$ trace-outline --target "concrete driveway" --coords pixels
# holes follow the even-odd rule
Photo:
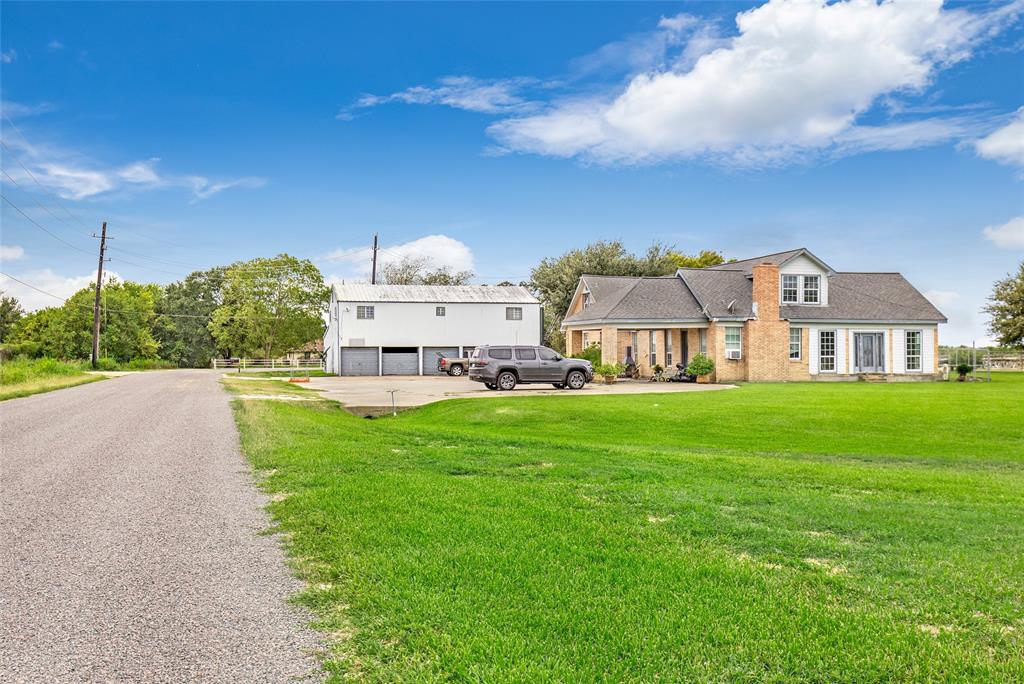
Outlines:
[[[390,390],[395,390],[395,405],[399,407],[412,407],[454,398],[482,398],[555,395],[580,397],[606,395],[716,391],[731,389],[733,385],[702,385],[690,383],[680,383],[636,381],[620,381],[612,385],[592,383],[577,391],[555,389],[549,384],[518,385],[512,392],[492,391],[465,377],[433,376],[374,376],[370,377],[315,377],[305,386],[323,391],[325,397],[343,403],[347,408],[391,406]]]
[[[304,617],[286,601],[302,585],[289,573],[277,538],[262,534],[271,524],[263,508],[268,499],[255,488],[249,466],[240,452],[228,394],[219,386],[220,372],[199,370],[140,373],[0,403],[0,682],[282,682],[322,678],[311,651],[319,647],[317,636],[304,627]]]

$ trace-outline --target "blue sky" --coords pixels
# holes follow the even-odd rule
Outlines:
[[[114,237],[108,269],[124,278],[168,283],[193,269],[283,251],[317,260],[327,277],[365,278],[369,241],[379,231],[386,259],[420,253],[457,268],[473,268],[481,282],[525,279],[537,261],[598,239],[620,239],[637,251],[658,239],[688,252],[711,248],[739,258],[805,245],[838,270],[900,270],[951,317],[943,341],[968,343],[986,338],[981,306],[995,279],[1016,268],[1024,253],[1024,37],[1021,3],[942,4],[923,0],[909,3],[337,4],[113,4],[3,3],[0,42],[3,112],[2,271],[63,297],[95,277],[95,241],[87,236],[105,218]],[[57,301],[6,280],[0,285],[34,307]],[[15,207],[74,246],[63,245],[29,222]]]

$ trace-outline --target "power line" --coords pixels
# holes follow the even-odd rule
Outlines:
[[[51,209],[38,200],[35,196],[28,192],[28,190],[23,187],[12,177],[4,170],[0,169],[4,176],[6,176],[10,182],[20,189],[21,189],[24,194],[29,197],[44,210],[56,219],[67,225],[71,225],[70,223],[56,215]]]
[[[69,247],[78,251],[92,255],[91,251],[84,249],[72,244],[49,230],[33,219],[4,195],[0,195],[0,197],[23,216],[27,220],[35,226],[58,241]]]

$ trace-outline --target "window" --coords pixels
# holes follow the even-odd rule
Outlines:
[[[673,336],[671,331],[665,331],[665,338],[666,342],[665,349],[665,363],[666,367],[671,368],[673,364]]]
[[[819,331],[819,370],[823,372],[834,372],[836,369],[836,335],[835,331]]]
[[[782,275],[782,301],[785,303],[798,303],[799,280],[799,276],[795,275]]]
[[[446,307],[444,306],[437,306],[435,310],[435,315],[438,317],[445,317],[446,315]]]
[[[799,328],[790,328],[789,341],[789,360],[800,360],[801,358],[802,330]]]
[[[538,351],[539,358],[544,361],[554,361],[559,359],[560,355],[552,349],[544,347],[540,347]]]
[[[920,371],[922,368],[922,360],[921,356],[922,350],[922,344],[921,340],[922,334],[920,330],[907,330],[905,333],[905,344],[906,366],[906,371]]]
[[[590,343],[590,337],[589,332],[585,331],[582,334],[582,345],[583,349],[589,348]]]
[[[375,306],[357,306],[357,319],[363,319],[370,320],[374,319],[375,310]]]
[[[699,353],[707,355],[707,328],[703,328],[699,330],[698,336],[699,344]]]
[[[592,302],[591,292],[587,291],[584,291],[583,296],[583,308],[589,307]]]
[[[523,319],[523,312],[522,307],[506,307],[505,311],[506,315],[506,320],[512,320],[514,321]]]
[[[515,355],[517,360],[529,360],[531,361],[537,358],[535,349],[531,348],[518,348],[518,346],[515,350]]]
[[[657,350],[656,331],[651,330],[649,333],[649,364],[652,368],[657,362]]]
[[[802,302],[805,304],[815,304],[819,303],[819,276],[803,276],[803,297]]]
[[[512,350],[509,348],[490,348],[488,351],[488,357],[493,359],[506,360],[510,360],[512,357]]]
[[[742,328],[734,326],[725,328],[725,346],[726,352],[733,351],[740,352],[742,345]]]

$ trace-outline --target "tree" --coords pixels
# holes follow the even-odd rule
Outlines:
[[[545,343],[558,349],[564,349],[564,342],[560,329],[561,321],[570,304],[581,275],[587,274],[602,275],[650,276],[672,274],[677,268],[672,252],[668,246],[658,243],[652,244],[644,255],[638,256],[629,253],[620,241],[599,241],[584,248],[570,251],[556,258],[547,258],[531,271],[530,287],[538,296],[545,308]]]
[[[474,275],[472,271],[461,271],[453,272],[448,265],[431,269],[431,261],[426,257],[405,256],[400,261],[384,264],[381,269],[381,281],[386,284],[409,285],[467,285]]]
[[[16,298],[12,296],[5,296],[0,289],[0,342],[6,341],[14,326],[26,313]]]
[[[997,339],[1000,345],[1008,347],[1024,347],[1024,262],[1022,262],[1016,274],[1007,274],[1006,278],[995,282],[989,303],[982,309],[991,316],[989,330]]]
[[[711,250],[703,250],[696,255],[692,256],[680,253],[672,252],[668,255],[677,268],[703,268],[726,263],[726,259],[720,252]],[[733,258],[728,261],[734,261]]]
[[[158,314],[154,333],[161,344],[160,356],[182,367],[205,367],[218,353],[217,343],[209,327],[213,313],[222,302],[222,291],[225,280],[225,268],[217,268],[193,272],[180,281],[168,285],[165,289],[157,310]]]
[[[318,268],[308,260],[300,260],[285,253],[272,258],[259,258],[231,265],[225,272],[221,304],[214,310],[209,329],[219,348],[232,355],[249,356],[258,354],[265,358],[273,358],[288,350],[322,336],[329,297],[329,291]]]

